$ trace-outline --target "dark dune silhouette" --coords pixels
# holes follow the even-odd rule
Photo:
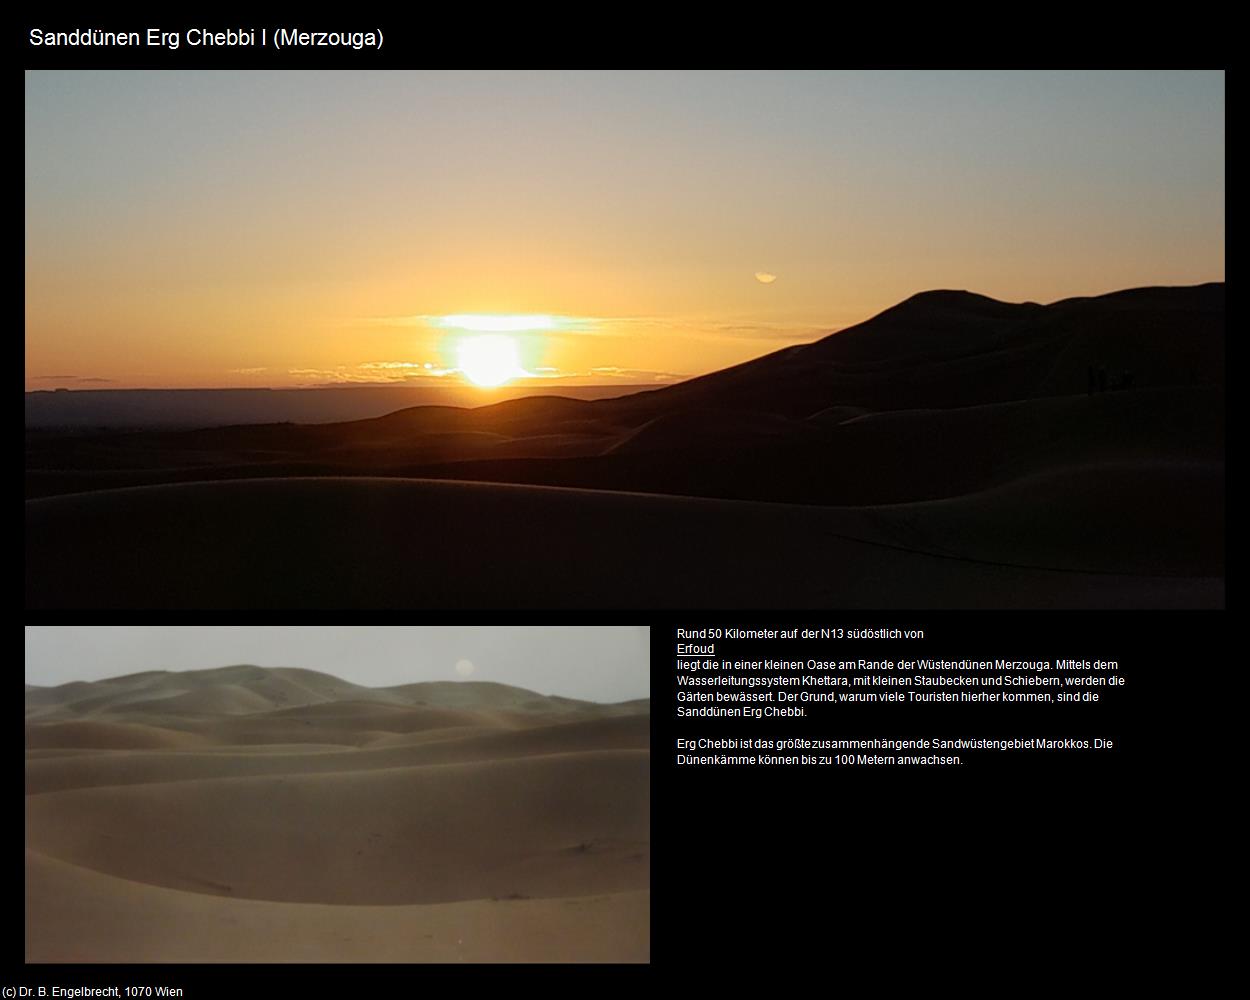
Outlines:
[[[367,420],[321,425],[253,425],[174,432],[84,435],[27,434],[27,595],[31,606],[456,606],[464,604],[574,606],[827,606],[1153,606],[1222,604],[1224,529],[1224,284],[1145,289],[1043,305],[1006,303],[962,291],[923,292],[851,329],[684,383],[612,399],[524,398],[476,408],[415,407]],[[439,487],[428,480],[461,480],[480,484]],[[1095,366],[1107,376],[1099,392],[1091,382]],[[835,580],[821,567],[844,566]]]
[[[423,405],[473,406],[479,404],[482,392],[471,385],[356,385],[346,386],[322,386],[299,388],[137,389],[33,389],[25,392],[25,421],[27,429],[184,429],[271,422],[325,423],[364,419],[379,416],[402,408]],[[637,391],[647,385],[615,385],[581,386],[560,384],[559,392],[576,399],[595,399]],[[492,396],[501,400],[533,393],[533,385],[510,385],[491,390]]]

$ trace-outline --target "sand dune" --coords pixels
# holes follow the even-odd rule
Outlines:
[[[30,794],[79,788],[190,780],[203,778],[326,773],[401,768],[418,765],[503,760],[533,756],[574,754],[602,750],[647,750],[649,746],[649,717],[636,715],[502,732],[482,726],[475,732],[439,730],[431,740],[407,743],[377,739],[361,749],[329,745],[286,745],[283,753],[261,753],[256,746],[226,745],[202,748],[191,745],[171,753],[143,753],[27,755],[26,792]]]
[[[163,672],[27,692],[44,716],[27,719],[27,961],[646,961],[649,954],[649,703],[597,706],[492,684],[419,684],[387,689],[359,688],[323,674],[238,667],[215,671]],[[284,694],[298,681],[311,700],[303,706],[249,708],[260,689]],[[425,719],[424,739],[389,744],[386,737],[411,737],[415,720]],[[315,701],[336,688],[353,697]],[[330,739],[297,741],[309,729]],[[160,725],[135,722],[150,710]]]
[[[990,560],[1012,559],[1029,564],[1095,572],[1150,574],[1163,566],[1183,575],[1221,577],[1224,572],[1225,477],[1223,463],[1179,458],[1075,464],[1021,477],[1004,485],[950,499],[866,508],[860,512],[872,524],[875,537],[923,551]],[[1046,515],[1059,505],[1070,515],[1060,522]]]
[[[387,711],[388,707],[526,711],[547,714],[566,712],[596,713],[620,711],[620,708],[546,695],[495,682],[426,682],[382,688],[363,687],[320,672],[296,668],[266,668],[244,664],[220,668],[177,672],[151,671],[91,683],[73,682],[55,687],[27,688],[27,712],[68,713],[74,718],[106,712],[111,719],[128,710],[137,710],[145,721],[160,713],[189,714],[229,715],[302,708],[304,716],[349,712],[354,704],[361,711],[375,714]]]
[[[192,747],[205,742],[200,735],[161,727],[123,722],[82,721],[26,725],[26,746],[36,748],[73,749],[155,749]]]
[[[264,480],[155,487],[44,499],[27,503],[27,596],[31,607],[262,608],[661,607],[1210,607],[1224,604],[1222,575],[1190,560],[1187,549],[1147,572],[1105,560],[1094,573],[1058,548],[1038,564],[1015,542],[1035,524],[1007,509],[1004,522],[1019,526],[992,554],[958,549],[958,531],[948,531],[933,549],[900,541],[896,526],[924,518],[915,507],[899,512],[731,501],[489,484],[352,478],[323,480]],[[1182,491],[1174,491],[1192,530],[1208,534],[1202,553],[1222,552],[1222,525]],[[1177,511],[1146,505],[1142,514],[1162,531],[1175,531]],[[1082,530],[1079,520],[1049,520],[1048,529],[1056,538]],[[414,533],[411,525],[437,521],[443,528],[437,534]],[[1078,536],[1068,548],[1085,559]]]
[[[33,608],[597,607],[855,606],[1180,607],[1221,605],[1224,543],[1225,287],[1220,283],[1178,288],[1145,288],[1051,303],[1006,303],[959,290],[920,293],[847,330],[678,384],[610,399],[531,397],[477,407],[416,407],[377,418],[329,425],[258,425],[166,433],[29,435],[27,451],[27,604]],[[435,538],[411,531],[416,522],[444,525]],[[1037,575],[1038,571],[1099,575],[1098,581]]]
[[[607,893],[645,887],[648,830],[647,789],[649,766],[647,751],[628,750],[375,770],[217,778],[80,789],[34,795],[27,802],[27,840],[47,856],[143,883],[243,898],[327,903],[390,904]]]
[[[274,903],[166,889],[108,876],[27,851],[26,863],[26,962],[154,963],[245,962],[647,962],[650,956],[648,935],[638,933],[649,924],[650,891],[623,892],[610,895],[523,900],[484,900],[430,905],[364,906]]]
[[[735,447],[748,449],[768,446],[782,440],[805,442],[817,437],[815,425],[802,421],[764,414],[719,410],[681,410],[657,417],[622,437],[608,448],[605,453],[619,454],[682,451],[722,446],[726,440],[733,440]]]

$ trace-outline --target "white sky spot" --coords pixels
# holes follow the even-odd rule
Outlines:
[[[771,284],[776,280],[777,276],[773,273],[762,271],[758,271],[753,275],[757,281],[764,284]]]
[[[454,669],[457,675],[462,678],[468,678],[474,673],[476,668],[473,662],[467,659],[460,659],[455,664]]]

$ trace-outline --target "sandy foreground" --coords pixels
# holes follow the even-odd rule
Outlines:
[[[493,683],[423,684],[368,690],[313,671],[237,667],[175,674],[156,672],[92,683],[27,689],[26,956],[27,962],[644,962],[649,960],[649,702],[604,706],[541,696]]]
[[[1222,517],[1181,517],[1165,502],[1124,504],[1147,474],[1132,467],[1066,473],[953,500],[852,509],[485,483],[370,478],[274,479],[209,482],[117,489],[26,502],[27,604],[29,608],[332,608],[597,607],[1084,608],[1223,607],[1223,570],[1193,560],[1205,547],[1194,535],[1222,525]],[[1170,496],[1190,504],[1222,488],[1222,476],[1200,467],[1166,470]],[[1171,548],[1177,551],[1175,572],[1155,573],[1146,562]],[[1071,514],[1061,525],[1038,515],[1061,505]],[[413,529],[438,523],[437,533]]]

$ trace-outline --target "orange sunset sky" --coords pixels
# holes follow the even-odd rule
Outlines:
[[[25,95],[25,388],[288,386],[397,381],[662,382],[717,369],[857,322],[920,290],[954,286],[1013,301],[1047,301],[1147,284],[1187,284],[1224,279],[1224,75],[1218,72],[1094,73],[352,73],[30,72]]]

